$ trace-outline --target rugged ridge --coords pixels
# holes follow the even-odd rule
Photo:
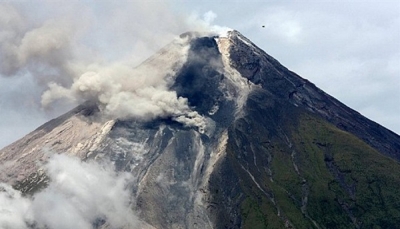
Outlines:
[[[25,137],[0,151],[0,157],[2,172],[1,181],[10,183],[28,195],[46,186],[47,179],[37,162],[46,160],[52,153],[64,153],[77,156],[84,160],[111,160],[117,170],[130,172],[134,178],[131,182],[131,192],[135,200],[132,207],[143,221],[156,228],[370,228],[375,225],[384,228],[396,228],[400,223],[400,198],[397,194],[400,184],[400,136],[370,120],[328,95],[311,83],[290,71],[238,32],[231,31],[225,36],[207,36],[195,33],[185,33],[180,37],[188,39],[189,49],[183,63],[176,64],[176,75],[165,74],[174,80],[169,89],[176,91],[177,95],[187,99],[191,109],[203,116],[206,123],[205,129],[186,126],[168,117],[145,122],[133,119],[105,120],[95,103],[85,103],[68,113],[40,127]],[[167,47],[144,63],[149,67],[162,63],[176,60],[175,52]]]
[[[240,72],[243,77],[245,77],[254,83],[260,85],[278,99],[286,100],[296,106],[301,106],[311,111],[319,114],[329,122],[341,129],[350,132],[381,152],[399,161],[400,159],[400,147],[398,135],[378,124],[366,118],[357,112],[348,107],[324,92],[307,80],[290,71],[273,58],[260,49],[237,31],[233,31],[229,37],[232,48],[229,50],[232,66]]]

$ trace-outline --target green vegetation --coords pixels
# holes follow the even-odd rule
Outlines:
[[[263,123],[255,123],[251,121],[260,119],[249,117],[238,124],[232,137],[240,139],[240,146],[231,149],[231,162],[241,180],[240,187],[247,196],[241,203],[242,228],[281,228],[291,224],[296,228],[327,228],[400,228],[400,164],[394,160],[383,155],[353,135],[339,129],[325,121],[306,112],[291,110],[287,116],[274,110],[274,114],[265,114]],[[268,195],[259,189],[247,172],[243,171],[243,167],[249,171],[257,182]],[[256,156],[257,166],[253,164],[253,152]],[[259,115],[255,112],[251,115]],[[256,136],[258,142],[254,142]],[[268,175],[268,169],[272,174]],[[277,208],[280,212],[279,217]]]
[[[284,228],[283,224],[280,221],[276,214],[273,206],[265,199],[260,202],[248,196],[242,204],[242,210],[241,208],[243,219],[243,224],[242,228],[249,229],[275,228]]]
[[[310,191],[310,198],[308,210],[309,214],[328,228],[346,228],[355,227],[355,225],[350,226],[349,215],[353,215],[353,221],[362,228],[372,228],[376,226],[383,228],[393,228],[400,227],[400,197],[397,192],[400,188],[400,167],[399,163],[381,154],[356,137],[325,122],[309,116],[303,116],[299,125],[292,138],[307,144],[296,144],[297,150],[301,152],[300,163],[308,166],[301,166],[302,172],[313,181]],[[306,165],[310,160],[310,153],[314,156],[311,164]]]

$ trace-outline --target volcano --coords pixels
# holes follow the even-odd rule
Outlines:
[[[139,119],[130,117],[110,118],[104,115],[104,107],[96,101],[85,102],[69,112],[43,125],[31,133],[0,151],[1,172],[0,181],[11,185],[25,196],[31,197],[45,188],[51,180],[42,167],[51,155],[60,153],[74,156],[84,161],[111,161],[116,171],[123,171],[132,175],[129,192],[134,200],[130,206],[146,227],[153,228],[372,228],[400,228],[400,136],[363,116],[321,90],[312,83],[286,68],[237,31],[230,31],[224,36],[206,35],[190,32],[180,36],[189,46],[183,46],[172,43],[143,63],[139,68],[159,68],[167,63],[174,67],[174,72],[163,73],[169,80],[168,89],[186,100],[190,110],[185,113],[159,116],[149,119]],[[106,220],[91,223],[94,229],[107,227]],[[177,58],[177,50],[188,47],[185,58]]]

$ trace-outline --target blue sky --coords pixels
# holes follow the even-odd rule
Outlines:
[[[18,54],[18,62],[7,61],[1,65],[0,90],[0,148],[23,136],[45,122],[63,113],[76,104],[59,102],[43,110],[40,102],[42,93],[46,90],[51,80],[67,86],[71,81],[73,74],[90,65],[105,65],[116,62],[137,64],[169,42],[177,35],[188,30],[198,30],[210,25],[216,25],[236,29],[265,51],[291,70],[312,82],[325,91],[360,113],[397,133],[400,133],[400,1],[129,1],[35,1],[0,1],[0,47],[0,60]],[[57,34],[61,41],[46,40],[42,45],[32,46],[43,34]],[[17,51],[9,48],[18,47]],[[205,14],[212,17],[204,18]]]

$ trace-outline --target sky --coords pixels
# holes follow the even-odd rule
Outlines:
[[[181,0],[161,1],[57,1],[53,0],[13,1],[0,0],[0,149],[25,135],[47,121],[64,113],[93,94],[70,97],[76,82],[85,83],[83,75],[88,72],[96,72],[98,78],[107,73],[111,75],[129,74],[123,66],[135,66],[182,33],[191,30],[203,30],[209,28],[229,28],[237,30],[285,66],[350,107],[398,134],[400,133],[400,59],[400,2],[395,0],[385,1],[224,1],[185,1]],[[178,105],[186,109],[185,105],[177,101]],[[69,96],[59,96],[67,91]]]

